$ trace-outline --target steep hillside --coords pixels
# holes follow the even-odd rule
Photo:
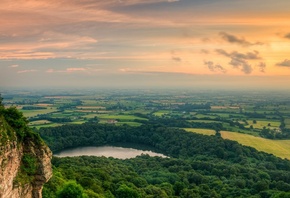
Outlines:
[[[48,147],[43,142],[38,135],[30,130],[27,126],[27,121],[17,109],[13,108],[9,108],[5,109],[0,103],[0,198],[37,198],[42,197],[42,186],[51,178],[52,174],[51,162],[52,154]]]

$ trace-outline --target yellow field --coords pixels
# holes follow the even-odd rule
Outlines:
[[[253,127],[254,128],[263,129],[263,127],[270,128],[270,129],[277,128],[280,126],[280,122],[278,121],[273,121],[259,120],[255,121],[258,123],[254,124],[253,121],[254,120],[248,120],[246,121],[250,124],[245,127],[250,127],[251,124]],[[269,122],[271,126],[268,126]]]
[[[189,132],[193,132],[205,135],[215,135],[215,131],[210,129],[204,129],[190,128],[185,128],[183,129]]]
[[[279,157],[284,158],[290,159],[290,140],[272,140],[259,137],[252,136],[250,135],[233,132],[222,131],[221,134],[224,139],[228,139],[238,141],[240,144],[253,147],[260,151],[262,151],[273,154]]]
[[[221,131],[221,135],[224,139],[228,139],[236,141],[243,145],[248,146],[250,146],[260,151],[264,151],[264,152],[272,154],[279,157],[284,158],[290,159],[290,140],[272,140],[245,134],[237,133],[238,132]],[[187,128],[186,131],[190,132],[194,132],[206,135],[214,135],[215,131],[214,130],[202,129]]]

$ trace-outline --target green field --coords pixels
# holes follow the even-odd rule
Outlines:
[[[153,115],[161,117],[162,116],[166,114],[169,114],[171,112],[169,111],[164,110],[162,111],[158,111],[153,113]]]
[[[263,129],[263,127],[269,128],[271,129],[275,128],[279,128],[280,124],[280,122],[279,121],[263,120],[256,120],[256,122],[254,125],[253,120],[247,120],[248,124],[248,125],[244,127],[250,127],[251,124],[254,127],[252,128]],[[270,126],[267,125],[271,124],[270,125]]]
[[[211,120],[189,120],[187,121],[192,122],[205,123],[221,123],[223,122]]]
[[[25,117],[33,117],[38,115],[39,114],[45,114],[53,112],[57,111],[56,110],[56,108],[54,107],[48,107],[47,109],[33,110],[22,110],[21,108],[21,111]]]
[[[273,140],[267,139],[260,137],[256,137],[251,135],[238,133],[234,132],[225,131],[221,131],[221,135],[224,139],[228,139],[239,142],[239,143],[243,145],[252,147],[260,151],[262,151],[268,153],[273,154],[279,157],[284,158],[290,159],[290,140]],[[186,131],[190,132],[194,132],[205,135],[214,135],[215,131],[213,130],[201,129],[195,129],[191,128],[191,129],[187,128]]]
[[[286,128],[290,128],[290,118],[286,119],[285,118],[285,122]]]
[[[121,121],[132,121],[136,119],[141,120],[147,120],[147,119],[139,117],[132,115],[117,115],[101,114],[103,115],[98,115],[99,120],[100,119],[109,120],[114,120],[114,119],[116,120],[117,119]]]
[[[55,127],[63,125],[64,124],[54,123],[48,123],[50,124],[46,124],[34,125],[30,127],[34,127],[38,129],[44,127]]]

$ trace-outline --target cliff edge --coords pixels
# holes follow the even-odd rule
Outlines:
[[[0,103],[0,198],[42,198],[42,186],[51,178],[52,174],[51,162],[52,154],[50,150],[41,139],[38,134],[33,132],[27,125],[28,122],[16,108],[12,107],[5,109]]]

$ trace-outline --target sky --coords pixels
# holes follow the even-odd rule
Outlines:
[[[14,0],[0,0],[0,87],[121,87],[125,88],[152,87],[233,88],[290,89],[290,1],[281,0],[165,0]]]

